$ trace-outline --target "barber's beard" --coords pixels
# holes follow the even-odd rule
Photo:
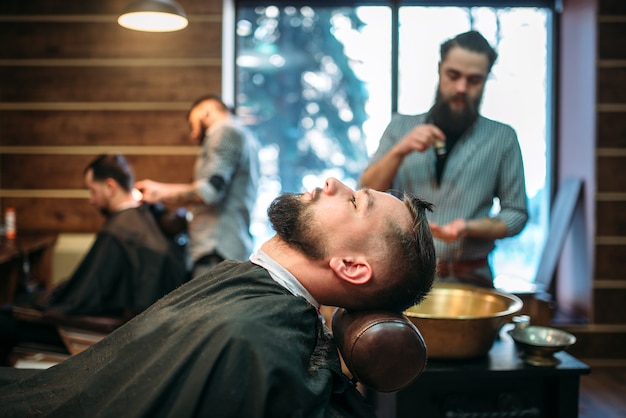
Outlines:
[[[469,128],[470,128],[479,116],[479,109],[482,98],[482,94],[474,100],[470,100],[467,96],[462,96],[466,106],[462,111],[455,111],[450,108],[449,101],[454,99],[454,97],[444,98],[438,87],[435,103],[429,112],[430,118],[434,124],[447,134],[452,135],[460,136]]]
[[[298,194],[283,194],[275,199],[270,205],[268,209],[268,216],[271,224],[278,236],[290,246],[300,251],[312,259],[321,259],[324,255],[324,247],[320,238],[320,231],[316,231],[312,224],[310,212],[306,210],[309,204],[301,201]]]

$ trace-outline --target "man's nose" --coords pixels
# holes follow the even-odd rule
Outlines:
[[[461,77],[456,82],[455,86],[457,94],[460,93],[466,93],[468,84],[467,80],[465,78]]]
[[[333,177],[330,177],[326,180],[324,189],[325,193],[329,195],[333,195],[343,193],[350,191],[348,187],[337,179]]]

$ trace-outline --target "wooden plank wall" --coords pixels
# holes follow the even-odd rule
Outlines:
[[[593,315],[588,325],[565,327],[577,336],[578,340],[568,351],[577,356],[586,359],[592,364],[626,365],[626,3],[622,0],[598,0],[597,33],[596,159],[596,230],[593,283]]]
[[[88,194],[82,182],[82,170],[97,154],[116,152],[126,155],[135,170],[136,177],[179,182],[190,181],[197,148],[187,140],[186,113],[191,102],[201,94],[221,91],[222,53],[222,1],[180,0],[191,22],[185,30],[169,33],[144,33],[121,28],[117,23],[117,16],[130,0],[93,1],[89,0],[2,0],[0,4],[0,172],[0,208],[16,207],[18,229],[63,232],[95,232],[101,227],[102,217],[87,203]]]

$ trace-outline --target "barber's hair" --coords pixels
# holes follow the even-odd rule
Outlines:
[[[422,301],[430,291],[434,282],[436,267],[436,254],[431,231],[426,215],[426,211],[432,211],[433,205],[409,193],[405,193],[403,200],[412,217],[412,228],[408,230],[391,221],[388,236],[384,237],[388,244],[388,267],[384,274],[390,276],[385,279],[390,285],[378,290],[375,304],[377,308],[401,312]]]
[[[93,170],[93,176],[94,180],[101,181],[111,178],[119,184],[121,188],[127,192],[131,191],[134,185],[134,174],[132,169],[125,158],[121,155],[117,154],[108,155],[106,154],[102,154],[92,161],[84,170],[85,175],[90,169]]]
[[[210,93],[201,96],[196,99],[192,104],[187,114],[187,118],[188,120],[192,110],[202,103],[206,101],[212,101],[218,104],[221,109],[230,113],[234,115],[234,110],[225,104],[225,103],[220,95],[214,93]]]
[[[486,55],[489,63],[488,68],[488,72],[490,72],[498,56],[497,52],[492,47],[484,37],[477,31],[472,30],[458,35],[457,36],[442,43],[440,49],[440,57],[441,61],[444,61],[450,49],[456,46],[460,47],[466,50]]]

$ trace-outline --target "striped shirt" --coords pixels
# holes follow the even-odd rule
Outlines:
[[[258,143],[252,133],[233,119],[210,128],[206,133],[195,167],[194,180],[202,180],[206,183],[198,190],[204,204],[195,204],[190,208],[193,218],[189,224],[189,254],[192,262],[213,252],[217,252],[224,259],[245,261],[251,253],[253,244],[250,228],[251,216],[257,197],[257,184],[259,176]],[[217,189],[208,181],[214,176],[220,176],[224,181],[224,186]]]
[[[427,215],[431,221],[444,225],[458,218],[469,220],[484,218],[491,215],[501,219],[507,227],[507,236],[516,235],[522,230],[528,218],[522,155],[515,131],[510,126],[479,116],[475,124],[457,142],[449,153],[440,186],[436,180],[436,154],[432,147],[424,152],[413,152],[405,158],[394,179],[393,189],[410,192],[434,204],[434,212]],[[495,242],[490,240],[467,237],[449,244],[435,239],[438,260],[448,262],[485,259],[495,247]],[[373,163],[384,155],[414,127],[426,123],[426,114],[412,116],[396,114],[384,132],[377,150],[372,158]],[[500,211],[496,214],[491,213],[495,196],[499,199]]]

